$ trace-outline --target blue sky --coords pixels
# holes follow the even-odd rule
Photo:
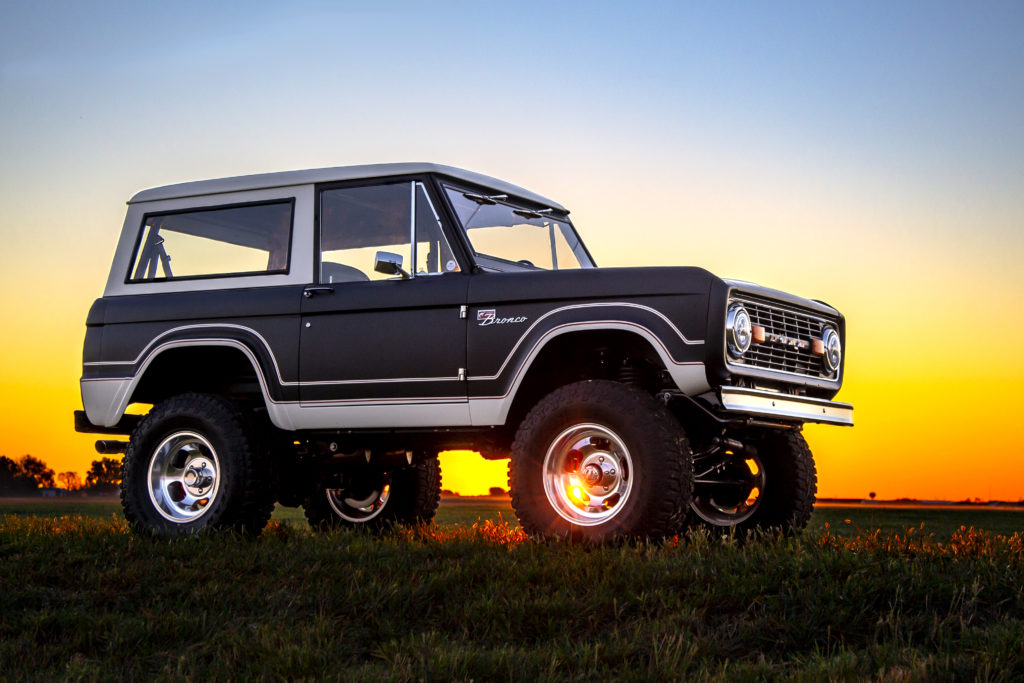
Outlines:
[[[0,28],[0,138],[3,182],[105,175],[129,189],[201,177],[380,160],[431,159],[543,183],[585,170],[603,175],[620,173],[639,185],[662,184],[748,195],[766,186],[774,196],[855,192],[852,203],[931,205],[941,215],[968,209],[995,233],[1021,246],[1020,237],[998,217],[1024,179],[1024,6],[1019,3],[781,3],[704,3],[388,3],[94,3],[38,3],[4,3]]]
[[[601,158],[599,149],[631,146],[682,153],[691,147],[732,157],[786,151],[807,160],[932,175],[951,186],[970,176],[999,184],[1008,169],[1021,174],[1022,123],[1024,68],[1024,6],[1019,3],[780,3],[706,3],[350,3],[165,3],[37,3],[4,3],[1,39],[4,136],[23,161],[38,151],[42,130],[57,144],[84,129],[102,140],[162,151],[181,150],[178,140],[194,137],[232,148],[261,147],[240,158],[241,165],[316,139],[332,159],[353,148],[364,154],[379,153],[388,141],[365,138],[384,131],[402,143],[421,136],[424,123],[440,127],[432,137],[450,142],[464,135],[482,135],[490,145],[540,145],[559,157],[567,152]]]

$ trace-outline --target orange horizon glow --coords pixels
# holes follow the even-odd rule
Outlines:
[[[845,385],[836,399],[854,404],[854,428],[808,425],[804,431],[817,462],[820,498],[863,498],[874,492],[879,499],[959,500],[970,499],[1018,501],[1024,498],[1024,432],[1018,388],[1024,384],[1024,364],[1015,357],[997,359],[959,330],[988,330],[997,320],[1003,340],[1022,337],[1024,320],[1003,313],[1014,310],[1021,287],[1010,270],[958,266],[955,242],[926,262],[899,265],[884,249],[871,258],[874,270],[904,275],[906,281],[849,280],[850,272],[832,272],[826,264],[811,260],[791,263],[784,278],[771,278],[776,268],[754,254],[734,253],[734,262],[727,264],[715,245],[705,247],[694,259],[723,274],[750,271],[752,279],[831,302],[847,316]],[[45,461],[55,472],[74,471],[82,475],[97,456],[92,445],[99,436],[73,433],[72,411],[82,408],[78,388],[85,315],[93,298],[101,292],[111,248],[94,246],[95,254],[84,272],[81,265],[59,268],[34,299],[11,296],[3,303],[5,318],[24,334],[0,336],[0,357],[16,360],[4,367],[0,387],[0,454],[16,459],[28,453]],[[487,461],[466,451],[445,454],[443,487],[467,495],[485,495],[490,487],[507,488],[506,461]],[[22,263],[0,271],[0,291],[18,292],[32,271]],[[596,220],[591,249],[602,263],[601,253],[615,253],[602,220]],[[666,252],[683,251],[677,234],[655,231]],[[641,255],[623,249],[614,265],[636,265]],[[853,260],[870,258],[855,244],[848,250]],[[669,224],[668,217],[653,216],[654,224]]]
[[[879,499],[960,500],[971,499],[1017,501],[1024,498],[1024,432],[1016,387],[1024,385],[1024,364],[1015,358],[992,360],[982,347],[965,346],[963,337],[952,330],[985,330],[998,320],[1005,339],[1019,338],[1024,332],[1024,321],[1002,314],[1015,309],[1016,293],[1022,289],[1008,270],[975,270],[950,277],[957,256],[955,243],[928,262],[899,266],[884,250],[871,259],[877,269],[911,278],[897,285],[865,279],[858,285],[816,261],[795,262],[781,284],[771,277],[775,269],[753,255],[728,266],[711,245],[703,251],[712,272],[752,271],[752,279],[831,302],[847,316],[845,385],[836,399],[854,404],[854,428],[808,425],[804,431],[816,459],[819,497],[864,499],[873,491]],[[107,245],[91,262],[82,283],[72,281],[81,270],[58,271],[36,300],[7,297],[5,315],[25,334],[0,336],[0,357],[18,359],[5,368],[0,384],[0,454],[16,459],[28,453],[45,461],[55,472],[74,471],[82,475],[98,456],[92,446],[99,436],[73,433],[71,412],[81,408],[78,386],[85,315],[91,300],[101,292],[111,248]],[[492,486],[507,489],[506,461],[488,461],[465,450],[445,453],[443,487],[467,495],[485,495]],[[1,291],[17,292],[26,273],[24,265],[0,271]],[[596,221],[592,249],[602,263],[601,253],[614,253],[601,220]],[[671,233],[657,233],[668,251],[676,251],[679,238]],[[638,256],[624,249],[615,265],[637,265]],[[854,244],[849,251],[857,258],[869,258]],[[960,291],[967,280],[975,290]],[[666,216],[653,221],[667,224]]]

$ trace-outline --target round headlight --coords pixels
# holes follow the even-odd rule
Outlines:
[[[752,339],[752,327],[749,314],[743,305],[739,303],[732,303],[727,310],[726,329],[727,346],[730,354],[737,359],[749,350]]]
[[[824,357],[825,363],[830,372],[834,373],[839,369],[842,357],[842,351],[840,337],[837,331],[831,327],[826,327],[822,338],[824,349]]]

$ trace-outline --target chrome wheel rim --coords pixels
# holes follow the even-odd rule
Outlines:
[[[624,509],[632,490],[634,474],[630,453],[622,439],[613,431],[601,425],[590,423],[585,423],[572,426],[560,433],[552,442],[545,455],[542,472],[544,490],[549,503],[559,516],[573,524],[581,526],[594,526],[607,523]]]
[[[202,517],[210,508],[218,494],[221,480],[219,461],[216,451],[206,438],[196,432],[182,431],[169,435],[158,445],[150,459],[147,481],[150,500],[159,514],[171,522],[181,524],[192,522]]]
[[[365,523],[379,516],[385,508],[390,497],[391,490],[389,477],[385,474],[378,485],[355,495],[347,489],[326,489],[327,502],[332,509],[341,519],[354,523]]]
[[[703,521],[716,526],[735,526],[750,518],[756,511],[763,500],[766,480],[764,468],[759,458],[749,455],[730,460],[711,471],[697,474],[694,480],[695,489],[691,508]]]

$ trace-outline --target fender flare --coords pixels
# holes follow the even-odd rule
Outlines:
[[[676,361],[661,338],[647,326],[635,321],[620,319],[585,319],[552,325],[543,330],[535,340],[502,394],[470,398],[472,425],[499,425],[504,424],[520,387],[536,359],[547,345],[556,338],[566,334],[590,331],[623,331],[643,339],[657,355],[679,389],[690,395],[702,393],[710,389],[703,361]],[[488,376],[472,376],[469,381],[498,381],[504,369],[533,328],[530,328],[521,338],[497,374]],[[687,345],[703,345],[703,341],[694,342],[687,339],[672,326]],[[638,307],[652,311],[664,320],[660,313],[646,307]],[[625,304],[606,304],[612,306]]]
[[[278,387],[297,386],[298,382],[287,382],[283,380],[273,352],[266,340],[256,331],[240,325],[213,324],[184,326],[165,331],[149,342],[136,358],[130,361],[91,362],[85,365],[113,367],[129,365],[135,368],[130,377],[82,377],[81,384],[83,404],[90,421],[99,426],[114,426],[124,414],[137,387],[154,361],[166,351],[183,348],[198,347],[225,347],[237,349],[249,360],[259,384],[261,393],[272,422],[278,427],[284,429],[294,429],[286,411],[281,410],[280,401],[274,399],[267,374],[257,352],[242,337],[255,337],[264,348],[273,368]],[[217,331],[227,330],[231,336],[213,336],[191,337],[183,336],[198,329]]]

